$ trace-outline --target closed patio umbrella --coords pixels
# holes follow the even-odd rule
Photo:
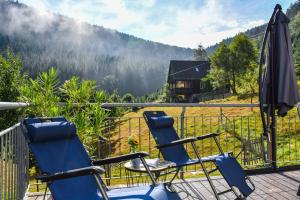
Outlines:
[[[299,97],[297,85],[297,81],[295,73],[292,53],[290,33],[288,27],[289,19],[282,11],[281,6],[277,4],[275,8],[266,30],[261,51],[260,63],[259,80],[260,86],[259,90],[260,94],[260,107],[264,131],[264,135],[269,137],[269,141],[271,141],[271,163],[273,168],[276,169],[276,118],[275,113],[277,109],[277,116],[285,116],[289,110],[293,108],[299,102]],[[266,61],[264,74],[262,77],[262,66],[266,44],[267,44],[265,63]]]

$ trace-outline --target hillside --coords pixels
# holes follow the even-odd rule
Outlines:
[[[265,24],[255,27],[252,28],[246,31],[245,32],[246,35],[251,38],[258,40],[258,44],[259,46],[263,37],[264,32],[266,28],[267,24]],[[300,10],[300,2],[299,0],[292,4],[290,6],[286,12],[287,15],[292,21],[294,18]],[[206,48],[206,50],[209,55],[215,51],[217,49],[221,42]],[[232,42],[233,38],[234,37],[230,37],[223,40],[221,41],[223,42],[227,45],[228,45]]]
[[[30,76],[36,76],[38,72],[47,70],[51,66],[57,68],[63,80],[70,78],[73,74],[85,79],[90,79],[97,80],[98,85],[110,92],[116,88],[121,95],[129,91],[135,95],[142,95],[153,92],[162,87],[165,81],[168,68],[169,60],[174,59],[193,59],[193,49],[182,48],[144,40],[133,36],[99,26],[82,23],[70,18],[60,15],[34,9],[23,4],[8,2],[0,2],[0,53],[4,53],[8,46],[15,53],[20,55],[24,64],[24,71],[28,72]]]

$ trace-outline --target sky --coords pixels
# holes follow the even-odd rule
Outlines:
[[[21,2],[33,7],[61,14],[82,21],[102,26],[145,39],[172,45],[183,47],[195,48],[200,44],[207,47],[221,41],[222,39],[236,35],[238,33],[267,22],[274,9],[275,3],[280,3],[285,11],[290,4],[297,0],[18,0]]]

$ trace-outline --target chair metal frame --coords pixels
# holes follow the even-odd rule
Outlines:
[[[196,144],[197,141],[206,139],[213,138],[220,153],[219,155],[224,155],[224,152],[217,138],[220,135],[216,133],[211,133],[207,134],[195,137],[191,137],[183,139],[176,140],[166,144],[159,144],[156,146],[159,150],[163,157],[164,157],[163,152],[162,154],[161,149],[178,145],[183,145],[189,143],[191,144],[194,152],[197,158],[198,159],[194,162],[186,165],[180,166],[175,166],[176,170],[174,175],[168,183],[171,188],[172,183],[184,166],[195,164],[200,164],[201,167],[207,179],[216,198],[218,200],[220,199],[219,196],[229,192],[233,192],[236,195],[237,199],[245,199],[245,197],[241,194],[239,195],[235,188],[230,186],[230,189],[221,192],[217,192],[217,191],[209,174],[210,174],[218,170],[218,168],[215,163],[215,159],[209,159],[203,160],[197,147]],[[213,162],[215,166],[215,168],[209,171],[206,168],[204,164],[206,162]],[[151,126],[146,113],[148,113],[151,111],[145,111],[143,115],[146,122],[151,132]],[[255,186],[250,177],[246,175],[246,180],[248,180],[254,191],[255,187]],[[199,199],[200,195],[195,192],[196,190],[192,188],[184,178],[181,178],[190,188],[196,194]],[[153,111],[153,113],[159,113],[164,115],[162,116],[166,116],[164,112],[160,111]],[[228,152],[229,156],[233,156],[233,152]]]
[[[90,167],[83,168],[66,171],[48,175],[44,174],[37,177],[37,181],[38,180],[47,184],[44,195],[44,200],[45,198],[47,189],[49,184],[51,184],[53,181],[65,179],[82,176],[90,175],[94,175],[95,178],[103,199],[105,200],[109,200],[108,196],[106,192],[108,190],[104,184],[102,179],[100,175],[104,173],[106,171],[101,167],[99,166],[107,164],[117,163],[133,159],[139,158],[144,166],[148,175],[150,176],[151,181],[153,186],[157,185],[157,183],[146,162],[144,158],[144,157],[149,156],[149,154],[145,152],[139,152],[135,153],[127,154],[123,155],[99,160],[92,161],[92,166]]]
[[[41,173],[36,179],[42,182],[46,183],[46,187],[44,195],[45,200],[47,189],[50,184],[54,182],[54,181],[66,179],[83,176],[88,176],[93,175],[96,181],[99,190],[104,200],[110,200],[107,193],[108,189],[102,180],[101,175],[106,171],[100,166],[107,164],[118,163],[134,159],[140,159],[146,171],[149,176],[154,187],[158,185],[146,162],[144,158],[150,155],[146,152],[138,152],[136,153],[132,153],[119,156],[113,157],[97,160],[91,160],[90,166],[66,171],[58,172],[53,174]],[[51,122],[54,118],[36,118],[43,122]],[[24,120],[21,125],[25,135],[27,134],[27,130]],[[31,142],[27,136],[26,139],[29,145]],[[169,192],[171,191],[166,191]]]

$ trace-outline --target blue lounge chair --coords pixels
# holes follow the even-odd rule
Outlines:
[[[180,200],[179,196],[175,193],[168,191],[163,184],[156,184],[154,179],[147,166],[144,159],[148,154],[143,152],[131,154],[95,161],[91,161],[84,147],[76,134],[76,128],[74,124],[61,117],[44,119],[35,118],[25,119],[22,124],[23,130],[30,149],[36,160],[42,175],[37,178],[46,183],[51,192],[52,196],[54,200],[93,200],[122,199],[139,200],[143,199],[152,200]],[[149,186],[145,186],[111,190],[107,190],[101,178],[100,174],[104,172],[103,168],[97,165],[119,162],[136,158],[140,158],[146,169],[147,169],[153,184]]]
[[[230,153],[224,153],[217,138],[218,134],[213,133],[191,138],[180,139],[173,126],[174,121],[172,117],[168,116],[162,111],[144,111],[144,117],[151,133],[156,141],[158,148],[164,159],[175,163],[176,172],[174,176],[169,183],[170,185],[181,169],[185,166],[196,164],[200,164],[206,176],[216,198],[220,200],[219,196],[228,192],[233,192],[240,199],[246,198],[248,196],[254,191],[255,187],[250,179],[236,160]],[[213,138],[221,154],[205,157],[201,157],[196,145],[196,141],[206,139],[209,138]],[[220,192],[217,191],[209,175],[211,173],[216,171],[219,170],[221,174],[229,185],[230,189]],[[190,142],[197,158],[195,159],[191,159],[183,145]],[[216,168],[210,171],[206,170],[204,163],[207,162],[212,162],[215,164]],[[250,182],[252,188],[247,185],[246,179]],[[239,189],[240,194],[236,191],[235,187]]]

